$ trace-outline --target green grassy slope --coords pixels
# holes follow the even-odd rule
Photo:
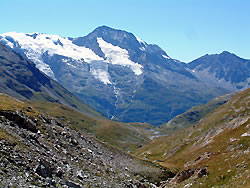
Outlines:
[[[55,117],[61,121],[69,124],[73,128],[79,130],[85,131],[103,141],[123,149],[127,151],[132,151],[136,149],[140,146],[150,142],[149,135],[147,135],[147,130],[150,125],[148,125],[144,129],[144,125],[138,124],[128,124],[120,122],[115,122],[110,120],[98,119],[91,117],[85,115],[79,112],[74,109],[61,104],[53,103],[48,103],[39,102],[27,101],[28,104],[32,106],[36,109],[49,115]]]
[[[209,113],[217,108],[221,105],[229,101],[236,93],[232,93],[224,95],[214,98],[214,99],[207,103],[199,106],[195,106],[193,107],[189,110],[184,113],[177,116],[168,122],[168,123],[160,125],[158,131],[162,133],[169,134],[172,132],[174,133],[176,130],[180,130],[185,128],[193,126],[198,123],[200,119],[201,119]]]

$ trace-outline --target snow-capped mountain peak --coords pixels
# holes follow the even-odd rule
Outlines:
[[[10,47],[17,51],[22,51],[25,56],[29,59],[33,61],[40,70],[46,74],[54,79],[56,79],[55,75],[49,64],[44,60],[44,56],[48,55],[50,57],[57,55],[65,57],[66,58],[61,59],[61,63],[65,63],[67,65],[72,68],[79,68],[76,63],[93,63],[93,66],[91,66],[90,71],[95,78],[99,80],[105,84],[111,84],[110,77],[106,64],[112,64],[116,65],[125,66],[132,70],[136,76],[142,74],[142,66],[138,63],[131,61],[127,50],[120,47],[112,45],[112,44],[105,41],[100,37],[96,39],[100,48],[104,54],[105,58],[98,56],[94,51],[89,48],[85,46],[81,46],[73,43],[73,40],[68,38],[57,35],[52,35],[35,32],[26,34],[25,33],[9,32],[0,35],[0,41],[6,44]],[[97,62],[98,66],[95,66]]]

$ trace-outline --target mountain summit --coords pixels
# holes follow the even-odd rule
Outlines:
[[[102,57],[105,57],[105,55],[101,49],[99,44],[100,42],[100,38],[103,40],[112,44],[115,46],[118,46],[124,49],[128,50],[128,53],[132,52],[132,50],[137,51],[143,51],[147,45],[145,42],[131,33],[124,31],[120,30],[116,30],[106,26],[102,26],[97,28],[92,32],[86,36],[84,37],[74,38],[73,43],[79,46],[85,46],[91,49],[97,54]],[[99,43],[98,40],[97,40],[99,37]]]
[[[239,89],[243,90],[248,88],[250,84],[250,61],[239,57],[227,51],[223,51],[222,53],[218,54],[210,55],[206,55],[199,58],[193,61],[188,64],[189,69],[191,69],[193,74],[197,77],[204,82],[211,85],[215,85],[219,87],[222,87],[231,91],[235,91],[235,90]]]
[[[227,88],[225,89],[218,86],[208,85],[199,77],[195,73],[195,63],[190,63],[190,65],[186,65],[168,56],[166,52],[156,45],[146,43],[142,40],[131,33],[125,31],[113,29],[102,25],[86,36],[77,38],[66,38],[55,35],[51,35],[35,33],[31,34],[17,33],[7,33],[0,35],[0,42],[4,43],[24,57],[33,61],[39,69],[61,84],[87,104],[111,119],[128,122],[145,122],[157,125],[164,123],[193,106],[206,102],[214,97],[228,92]]]

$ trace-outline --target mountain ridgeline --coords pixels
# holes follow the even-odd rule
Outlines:
[[[239,90],[237,89],[243,90],[249,88],[250,66],[250,61],[239,57],[234,54],[225,51],[220,54],[210,55],[206,55],[199,58],[191,62],[187,66],[193,73],[196,77],[210,85],[215,85],[219,87],[222,87],[228,90],[232,91]]]
[[[83,102],[111,119],[127,122],[144,122],[156,125],[165,123],[177,115],[182,113],[192,107],[206,102],[217,96],[239,89],[249,88],[249,61],[245,60],[227,52],[218,55],[206,56],[187,64],[182,63],[169,57],[166,52],[156,45],[148,44],[131,33],[124,31],[113,29],[106,26],[102,26],[97,28],[85,37],[73,38],[65,38],[55,35],[50,35],[38,33],[29,34],[19,33],[6,33],[0,35],[0,42],[4,43],[25,58],[32,60],[40,70],[58,82],[82,100]],[[237,74],[237,79],[232,77]]]

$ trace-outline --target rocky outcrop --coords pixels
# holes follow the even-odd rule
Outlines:
[[[208,159],[211,158],[212,155],[216,155],[218,153],[214,152],[206,152],[204,153],[196,158],[197,159],[187,162],[184,166],[185,168],[188,167],[196,165],[199,163],[203,162],[203,161]]]
[[[0,111],[0,153],[2,157],[0,159],[0,187],[12,186],[23,187],[35,186],[36,187],[95,187],[155,187],[150,181],[156,181],[153,176],[163,176],[163,170],[151,164],[136,159],[123,152],[101,142],[83,133],[78,132],[52,118],[45,115],[38,115],[35,117],[30,117],[23,112],[17,111]]]
[[[171,181],[171,183],[179,183],[189,178],[194,175],[195,171],[195,169],[188,169],[184,170],[178,173]]]
[[[4,111],[0,111],[0,115],[3,116],[11,122],[14,126],[16,125],[20,127],[21,128],[27,129],[28,130],[34,133],[36,133],[38,131],[34,122],[27,118],[24,113],[20,112]]]
[[[162,185],[159,187],[164,188],[173,187],[173,185],[178,184],[192,177],[192,179],[195,179],[200,178],[206,175],[208,175],[207,168],[203,168],[197,169],[192,168],[190,169],[186,169],[181,171],[177,174],[174,177],[174,178],[167,180],[169,181],[162,182]]]

